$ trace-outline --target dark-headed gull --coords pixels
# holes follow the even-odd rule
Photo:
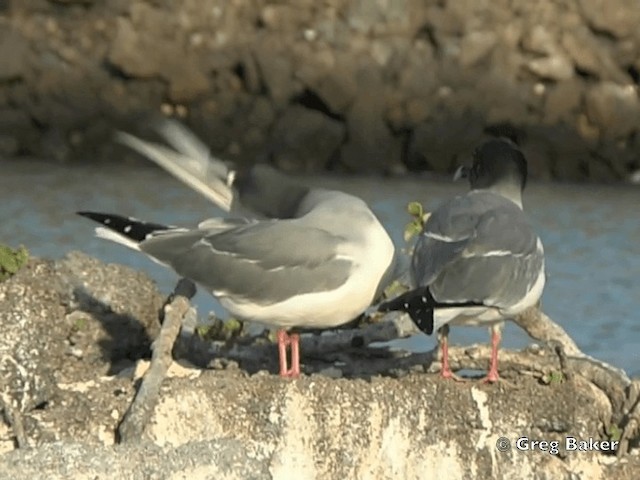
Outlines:
[[[515,144],[505,139],[493,139],[483,144],[474,154],[474,162],[470,169],[462,168],[456,174],[468,177],[471,189],[467,194],[455,197],[444,203],[430,215],[416,244],[411,263],[413,289],[380,306],[380,311],[405,310],[421,330],[430,335],[435,330],[439,331],[443,357],[442,376],[449,378],[454,376],[449,368],[447,338],[449,325],[488,325],[492,333],[492,351],[489,371],[484,381],[494,382],[499,379],[497,354],[503,321],[512,318],[539,301],[545,284],[543,245],[522,210],[522,192],[526,184],[527,168],[525,157]]]
[[[352,321],[371,304],[391,278],[395,264],[395,248],[387,232],[363,200],[343,192],[305,186],[266,165],[257,165],[245,171],[236,171],[210,155],[209,150],[187,129],[173,121],[161,124],[161,133],[174,149],[142,140],[127,134],[120,134],[120,140],[144,155],[226,210],[238,203],[266,218],[249,220],[220,218],[205,221],[195,228],[181,228],[146,222],[117,215],[89,212],[77,212],[101,224],[96,230],[96,235],[141,251],[207,290],[235,317],[277,327],[281,376],[296,377],[300,374],[299,357],[299,335],[286,333],[291,327],[330,328]],[[291,367],[287,366],[287,346],[291,346]]]

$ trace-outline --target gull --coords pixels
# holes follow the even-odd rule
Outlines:
[[[217,218],[204,221],[194,228],[174,227],[114,214],[86,211],[77,213],[101,224],[96,230],[96,235],[142,252],[208,291],[236,318],[277,328],[280,376],[296,378],[300,375],[299,334],[287,332],[294,327],[325,329],[348,323],[366,310],[391,280],[395,270],[396,256],[394,244],[376,216],[362,199],[340,191],[308,187],[267,165],[259,164],[244,170],[235,169],[211,155],[208,148],[192,133],[177,122],[165,121],[158,130],[172,147],[145,141],[126,133],[119,133],[119,140],[148,158],[226,211],[242,208],[252,211],[258,218]],[[291,352],[291,364],[289,368],[287,354],[288,346]]]
[[[446,378],[456,378],[449,367],[448,352],[448,334],[450,325],[485,325],[491,328],[492,348],[489,372],[483,381],[494,382],[499,381],[498,366],[498,350],[504,320],[514,317],[539,301],[545,284],[544,258],[543,244],[524,214],[522,207],[522,194],[527,180],[527,163],[523,154],[514,143],[506,139],[499,138],[486,141],[474,153],[472,168],[461,167],[456,173],[456,177],[467,177],[470,185],[469,193],[451,198],[431,213],[416,243],[411,262],[412,289],[396,298],[380,305],[379,311],[406,311],[420,330],[429,335],[435,330],[439,332],[443,359],[441,375]]]

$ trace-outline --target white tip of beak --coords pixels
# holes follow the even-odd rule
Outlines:
[[[467,178],[468,174],[468,167],[464,166],[460,166],[455,172],[453,177],[453,181],[457,181],[463,178]]]

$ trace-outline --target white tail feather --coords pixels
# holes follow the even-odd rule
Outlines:
[[[163,146],[152,142],[147,142],[125,132],[118,132],[116,139],[149,159],[224,210],[230,211],[233,200],[233,191],[228,181],[230,172],[224,163],[212,157],[204,144],[185,128],[169,121],[160,127],[160,132],[178,151]]]
[[[97,227],[95,230],[96,237],[108,240],[120,244],[137,251],[141,251],[140,247],[138,242],[127,237],[114,231],[104,227]],[[152,256],[147,254],[148,259],[149,258],[154,262],[165,267],[169,267],[171,266],[159,260]]]
[[[140,251],[139,243],[121,234],[107,228],[103,227],[97,227],[95,230],[96,237],[104,239],[118,243],[123,245],[134,250]]]
[[[221,179],[225,179],[229,174],[229,169],[223,161],[212,156],[208,147],[191,131],[179,122],[167,120],[158,125],[158,131],[174,149],[190,159],[189,166],[193,165],[194,171],[200,171],[203,175],[207,173],[214,175]]]

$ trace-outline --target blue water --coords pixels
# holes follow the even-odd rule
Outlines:
[[[636,186],[607,186],[556,184],[532,184],[525,193],[525,209],[536,226],[545,246],[548,279],[543,298],[544,311],[564,327],[586,353],[623,368],[633,375],[640,375],[640,188]],[[80,250],[109,262],[121,263],[146,272],[167,292],[172,289],[177,277],[140,254],[93,237],[93,223],[74,215],[74,211],[84,209],[120,213],[154,221],[178,225],[194,225],[203,219],[222,214],[219,210],[172,178],[153,167],[113,165],[69,167],[36,161],[2,162],[0,172],[0,242],[12,245],[24,244],[36,255],[57,258],[72,250]],[[431,209],[448,196],[464,191],[464,184],[453,184],[447,179],[386,179],[354,177],[313,177],[304,181],[355,193],[368,201],[392,235],[398,246],[404,246],[402,230],[409,218],[405,211],[407,202],[417,200]],[[451,335],[452,342],[463,344],[488,341],[488,332],[482,328],[453,328]],[[507,324],[503,345],[519,348],[531,341],[513,325]],[[424,351],[433,347],[435,339],[421,334],[397,343],[405,348]],[[224,313],[210,295],[199,293],[196,300],[201,315],[210,310]]]

